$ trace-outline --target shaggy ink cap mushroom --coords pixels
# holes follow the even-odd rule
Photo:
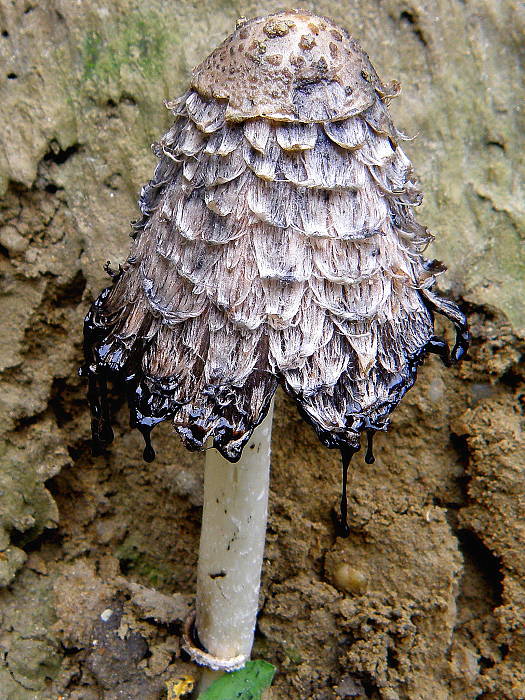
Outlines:
[[[85,351],[94,444],[103,449],[112,439],[105,387],[109,379],[126,393],[133,423],[146,437],[145,460],[154,459],[149,433],[158,422],[171,420],[188,450],[201,450],[210,443],[231,463],[238,461],[249,438],[266,415],[278,384],[291,396],[324,445],[342,450],[344,488],[349,459],[359,448],[363,431],[368,439],[367,462],[373,461],[372,436],[388,427],[391,413],[416,380],[417,369],[429,352],[438,353],[447,365],[462,358],[470,341],[465,316],[455,303],[434,291],[435,278],[446,270],[440,262],[423,258],[432,234],[415,220],[414,209],[422,199],[411,164],[400,145],[404,137],[391,122],[387,103],[400,92],[399,83],[382,84],[367,56],[348,32],[325,18],[296,9],[244,22],[194,71],[188,91],[167,105],[174,117],[174,124],[153,148],[159,160],[153,178],[142,188],[139,201],[142,217],[134,226],[132,253],[111,284],[92,305],[85,322]],[[457,336],[453,350],[433,332],[435,311],[453,321]],[[343,492],[340,534],[349,534],[345,520],[346,496]]]
[[[146,460],[155,457],[148,438],[155,424],[170,418],[188,449],[201,450],[209,438],[226,459],[237,460],[252,431],[264,416],[278,383],[295,399],[301,412],[327,447],[358,449],[362,431],[386,430],[391,412],[415,381],[417,367],[430,350],[449,360],[446,343],[433,335],[433,311],[445,314],[456,326],[459,335],[451,359],[460,359],[468,342],[465,317],[454,302],[441,298],[431,288],[444,267],[421,254],[432,237],[414,218],[413,207],[422,200],[409,162],[398,143],[402,137],[391,122],[386,103],[400,90],[397,82],[384,86],[357,42],[331,21],[300,10],[250,20],[244,23],[194,71],[189,91],[168,104],[176,122],[153,148],[160,160],[152,180],[142,188],[139,202],[143,218],[134,224],[134,242],[130,257],[90,309],[85,326],[86,373],[89,378],[94,443],[103,448],[112,440],[106,396],[108,378],[125,388],[131,411],[131,421],[147,438]]]

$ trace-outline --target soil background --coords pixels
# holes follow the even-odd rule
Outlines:
[[[255,655],[278,665],[273,699],[520,700],[525,697],[525,443],[523,433],[525,394],[524,335],[523,64],[524,8],[513,0],[344,0],[302,3],[304,7],[333,18],[360,40],[383,80],[400,79],[404,92],[390,107],[399,129],[418,137],[405,144],[426,193],[418,218],[438,236],[427,254],[445,260],[450,269],[439,286],[468,312],[473,334],[471,355],[459,369],[447,370],[432,356],[420,370],[418,381],[396,413],[389,433],[377,437],[375,465],[355,458],[349,500],[351,536],[336,539],[331,513],[339,498],[340,470],[338,455],[323,448],[287,398],[279,393],[275,424],[270,515]],[[279,9],[271,2],[92,0],[0,0],[0,219],[1,369],[0,430],[0,700],[157,699],[166,697],[165,681],[193,669],[178,649],[181,623],[192,603],[202,502],[202,455],[187,454],[167,425],[155,431],[156,462],[144,464],[140,434],[129,430],[126,408],[115,395],[116,439],[108,454],[92,458],[85,386],[80,378],[82,320],[90,302],[108,282],[102,264],[126,259],[139,186],[152,176],[155,161],[149,147],[171,124],[162,101],[184,91],[191,69],[233,30],[237,18]]]

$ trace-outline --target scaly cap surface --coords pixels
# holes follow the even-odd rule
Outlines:
[[[243,23],[194,70],[191,85],[203,96],[227,101],[225,117],[228,122],[254,117],[263,117],[286,121],[317,122],[342,119],[359,113],[373,104],[376,94],[394,96],[399,90],[398,83],[383,87],[367,55],[347,32],[326,18],[317,16],[304,10],[292,10],[250,20]]]

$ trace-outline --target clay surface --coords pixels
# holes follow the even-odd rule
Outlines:
[[[255,655],[279,666],[272,698],[327,700],[366,698],[386,700],[518,700],[525,697],[524,414],[525,368],[521,359],[525,343],[522,174],[523,130],[521,45],[525,22],[518,1],[360,0],[351,3],[315,2],[305,6],[347,27],[370,55],[383,81],[400,80],[404,91],[390,106],[397,127],[418,138],[405,144],[426,196],[417,216],[437,237],[429,252],[449,265],[440,290],[463,305],[470,318],[474,341],[469,360],[452,372],[430,357],[396,414],[389,434],[377,436],[375,465],[356,455],[350,487],[348,540],[336,539],[331,514],[339,495],[340,467],[337,453],[324,449],[287,399],[278,395],[267,544]],[[231,32],[239,15],[251,17],[276,9],[270,2],[205,3],[122,0],[103,2],[0,0],[0,108],[3,123],[0,165],[1,420],[0,505],[0,698],[8,700],[165,699],[165,682],[182,672],[193,673],[179,646],[179,634],[194,592],[202,496],[202,458],[183,449],[167,424],[155,431],[156,462],[144,464],[140,435],[129,430],[127,409],[113,396],[117,447],[100,457],[91,457],[85,387],[78,375],[82,320],[89,303],[108,282],[102,266],[109,259],[116,268],[129,251],[129,221],[139,216],[135,203],[140,186],[151,177],[155,160],[148,148],[171,124],[162,102],[182,94],[194,68]]]

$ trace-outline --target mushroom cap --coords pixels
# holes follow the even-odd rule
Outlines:
[[[202,449],[209,437],[227,460],[237,461],[253,430],[266,414],[278,382],[284,386],[326,446],[354,452],[359,446],[361,431],[386,430],[391,412],[416,379],[417,368],[428,351],[440,352],[448,363],[447,345],[434,335],[432,308],[455,323],[459,335],[451,357],[459,359],[469,339],[464,315],[455,304],[430,290],[442,266],[421,256],[431,236],[416,220],[412,209],[421,199],[410,163],[397,142],[400,137],[384,104],[399,91],[399,84],[382,85],[365,54],[347,33],[326,19],[299,10],[244,22],[194,73],[191,89],[168,105],[176,121],[155,147],[159,162],[152,180],[142,189],[139,204],[144,218],[135,223],[134,244],[127,262],[92,306],[85,323],[85,373],[89,379],[95,444],[102,448],[112,440],[106,384],[108,378],[125,385],[133,423],[146,437],[145,460],[155,456],[148,436],[155,424],[170,418],[189,449]]]
[[[227,101],[225,115],[226,121],[237,121],[255,117],[264,117],[282,121],[320,122],[343,119],[359,113],[373,104],[377,93],[383,96],[396,94],[399,89],[398,84],[390,88],[383,86],[367,55],[347,31],[326,18],[312,14],[305,10],[285,10],[272,15],[239,22],[236,30],[194,70],[191,85],[203,96]]]

